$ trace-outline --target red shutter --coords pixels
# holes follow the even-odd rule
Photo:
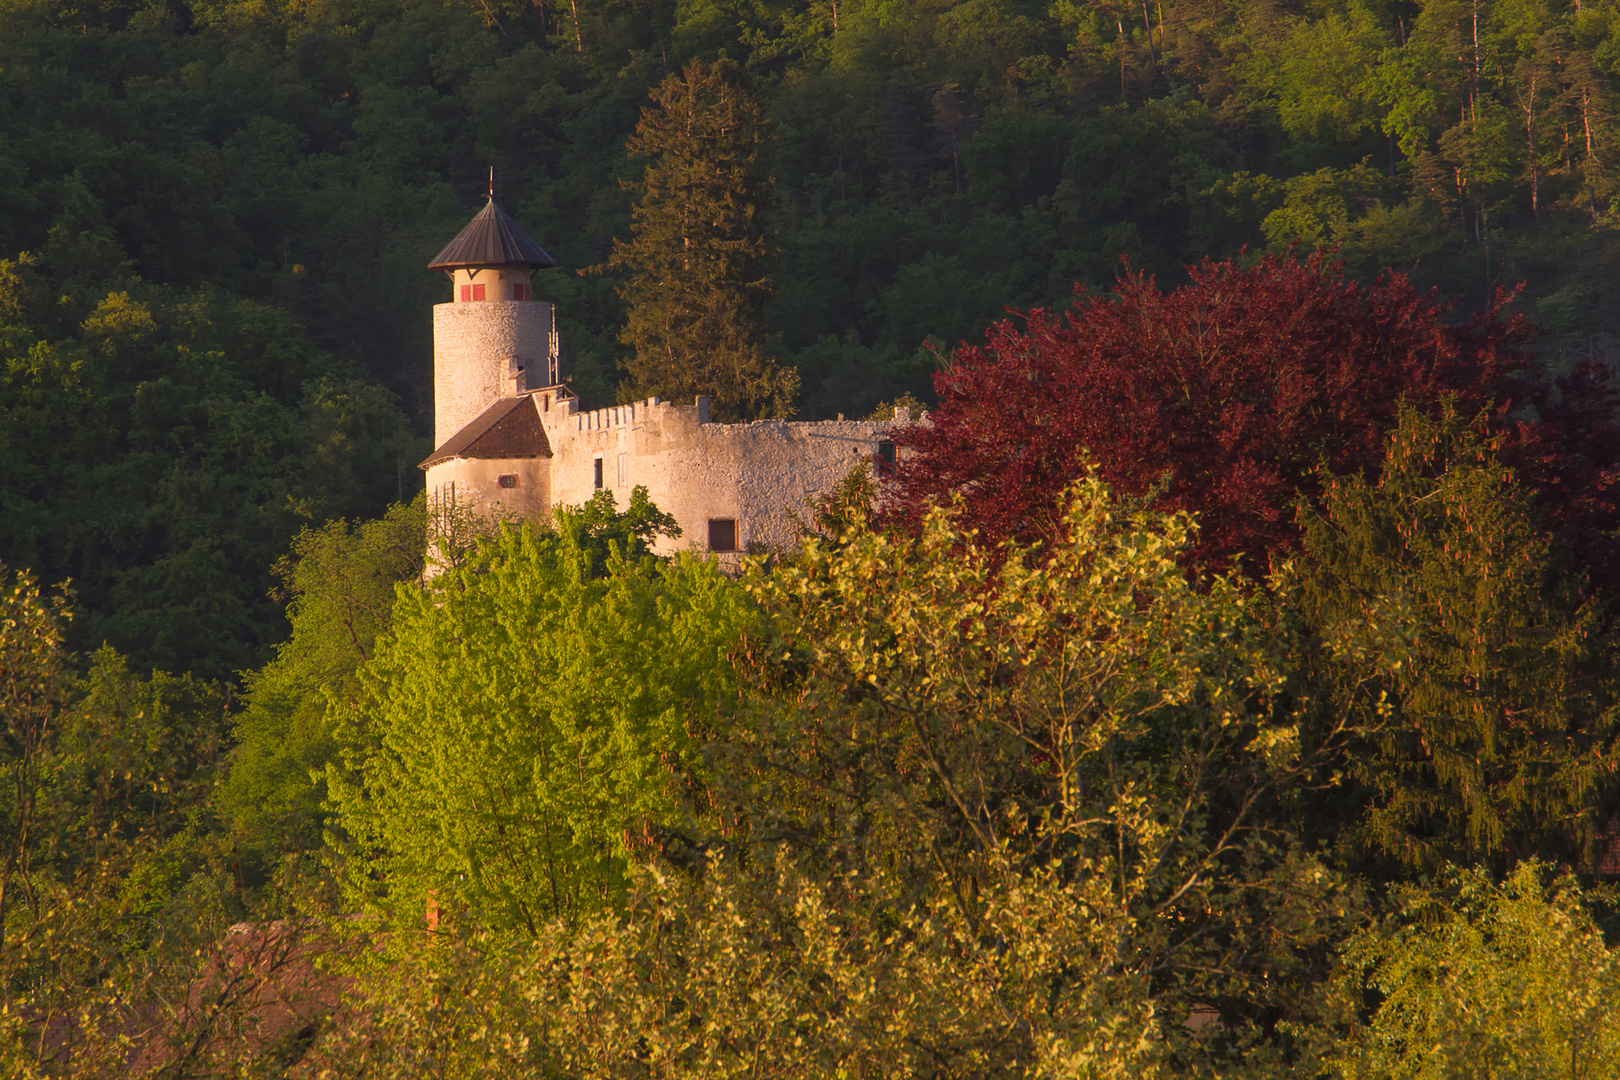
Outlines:
[[[464,283],[460,288],[460,298],[461,302],[468,302],[471,298],[471,287]]]
[[[486,298],[486,287],[482,284],[474,284],[472,287],[472,299],[475,301],[484,301]]]
[[[513,287],[513,299],[516,301],[528,301],[530,298],[530,286],[526,284],[515,284]]]

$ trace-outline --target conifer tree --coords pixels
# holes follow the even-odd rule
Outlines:
[[[620,292],[630,308],[621,340],[634,348],[626,391],[634,398],[654,394],[673,399],[710,394],[717,418],[732,420],[787,415],[797,384],[796,371],[780,369],[761,347],[760,312],[772,284],[765,271],[770,249],[757,213],[771,183],[756,168],[767,122],[733,62],[722,59],[707,67],[695,60],[657,87],[627,148],[632,155],[651,159],[641,180],[628,186],[639,192],[631,242],[617,242],[608,266],[631,272]]]

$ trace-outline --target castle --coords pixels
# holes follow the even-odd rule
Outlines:
[[[863,460],[893,458],[889,428],[910,418],[900,409],[896,421],[861,421],[710,423],[707,397],[681,404],[657,399],[587,411],[560,378],[553,306],[532,296],[532,274],[558,264],[491,197],[488,203],[428,266],[450,276],[451,299],[434,307],[435,452],[423,462],[430,500],[437,508],[460,507],[486,517],[548,518],[554,506],[583,504],[605,489],[624,507],[634,486],[644,486],[659,509],[675,516],[682,538],[660,540],[662,553],[688,547],[714,553],[725,564],[748,552],[791,548],[812,500],[832,490]]]

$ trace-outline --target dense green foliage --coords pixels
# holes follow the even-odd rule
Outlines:
[[[380,519],[351,526],[342,519],[301,533],[278,568],[291,601],[287,607],[292,636],[278,648],[276,657],[246,678],[245,707],[235,720],[234,735],[238,744],[231,769],[219,792],[218,804],[237,826],[241,841],[263,861],[288,850],[319,847],[325,767],[337,757],[329,709],[354,702],[361,692],[357,672],[372,657],[376,638],[391,628],[396,584],[419,578],[424,568],[428,532],[424,498],[408,505],[396,504]]]
[[[1529,494],[1494,456],[1483,435],[1448,409],[1433,419],[1407,408],[1390,440],[1377,486],[1356,477],[1325,480],[1322,512],[1303,510],[1306,558],[1299,604],[1308,624],[1327,637],[1344,636],[1358,626],[1380,628],[1356,654],[1341,657],[1330,711],[1349,709],[1375,691],[1389,710],[1388,719],[1352,759],[1352,771],[1370,790],[1359,840],[1400,860],[1433,868],[1450,859],[1467,866],[1488,856],[1506,864],[1536,855],[1582,862],[1591,851],[1620,736],[1620,688],[1614,666],[1616,643],[1601,600],[1581,597],[1582,576],[1537,528]]]
[[[348,712],[346,768],[328,770],[339,825],[358,845],[359,862],[378,861],[374,881],[386,883],[387,907],[409,920],[434,904],[452,911],[465,907],[491,926],[536,929],[550,918],[598,909],[618,896],[628,859],[679,816],[701,776],[699,748],[734,680],[725,656],[755,617],[737,588],[710,562],[690,556],[662,564],[634,545],[592,534],[593,511],[612,510],[611,494],[604,492],[590,508],[558,511],[554,528],[505,528],[465,565],[436,576],[428,589],[401,588],[391,631],[359,674],[365,691]],[[645,493],[640,489],[625,518],[645,518]],[[351,880],[370,891],[372,881],[357,872]]]
[[[290,569],[295,639],[255,683],[226,799],[213,795],[226,727],[220,691],[191,679],[137,680],[108,652],[82,687],[63,681],[48,703],[64,733],[43,743],[50,781],[29,890],[45,899],[0,956],[15,1007],[60,1013],[59,1049],[41,1050],[22,1021],[0,1045],[17,1074],[90,1079],[128,1069],[102,1035],[138,1031],[140,1074],[394,1076],[910,1076],[1453,1075],[1436,1062],[1545,1060],[1550,1046],[1596,1062],[1608,1030],[1565,1021],[1605,1000],[1614,963],[1578,890],[1545,891],[1533,865],[1500,893],[1484,872],[1459,878],[1446,859],[1583,848],[1610,798],[1613,646],[1599,633],[1577,654],[1558,644],[1580,620],[1526,514],[1526,493],[1465,422],[1408,411],[1390,442],[1382,483],[1330,485],[1298,563],[1267,583],[1187,572],[1191,517],[1120,502],[1091,474],[1072,489],[1057,534],[1038,548],[987,550],[944,508],[915,535],[874,530],[853,481],[845,507],[787,563],[754,565],[740,584],[692,555],[659,561],[646,551],[671,522],[640,496],[622,513],[604,496],[543,526],[504,526],[425,581],[413,577],[420,512],[304,534]],[[239,844],[321,810],[307,765],[330,757],[335,736],[343,756],[328,766],[327,865],[341,891],[308,874],[296,833],[273,887],[242,887]],[[335,916],[325,938],[300,918],[222,934],[232,912],[296,915],[311,904]],[[17,603],[35,613],[16,641],[59,650],[55,618],[24,584]],[[1401,859],[1439,868],[1438,892],[1399,884]],[[349,1004],[299,947],[348,972]],[[319,735],[279,739],[289,717]],[[1525,974],[1557,959],[1562,982]]]
[[[187,291],[147,284],[135,277],[105,229],[54,230],[40,257],[0,263],[1,399],[5,417],[0,455],[8,480],[0,496],[0,551],[54,579],[72,577],[83,608],[73,639],[88,648],[110,641],[145,664],[221,677],[260,663],[285,628],[267,595],[268,570],[304,519],[360,510],[373,512],[400,492],[411,441],[386,390],[364,381],[352,365],[315,350],[283,310],[207,287]]]
[[[1382,999],[1376,1013],[1341,1047],[1329,1052],[1340,1076],[1348,1080],[1413,1080],[1470,1075],[1607,1080],[1620,1075],[1620,1032],[1611,1005],[1620,989],[1620,953],[1606,943],[1577,881],[1544,881],[1544,866],[1531,862],[1498,884],[1480,872],[1448,872],[1436,888],[1401,888],[1390,916],[1351,941],[1342,984],[1353,1000],[1369,987]]]
[[[936,509],[916,540],[876,533],[860,524],[828,542],[807,542],[796,565],[751,583],[777,630],[763,676],[773,693],[729,738],[731,788],[754,843],[780,843],[832,877],[925,877],[931,908],[954,903],[971,927],[981,891],[1070,882],[1091,894],[1082,907],[1117,915],[1119,940],[1097,959],[1099,978],[1145,978],[1160,1015],[1178,1024],[1196,1008],[1216,1006],[1233,1021],[1289,1007],[1258,973],[1278,979],[1328,934],[1350,904],[1334,874],[1290,838],[1287,808],[1343,746],[1343,730],[1301,746],[1299,702],[1287,693],[1296,646],[1274,608],[1232,576],[1193,586],[1177,561],[1191,540],[1187,516],[1130,512],[1092,475],[1074,485],[1051,545],[1002,562],[969,545],[961,525]]]
[[[97,1069],[127,1067],[129,1045],[149,1046],[172,1014],[161,1002],[183,1002],[199,957],[251,908],[211,801],[229,749],[229,699],[224,687],[189,676],[135,675],[123,657],[105,648],[91,657],[87,675],[75,675],[62,648],[68,604],[44,598],[26,576],[0,575],[0,707],[5,722],[0,803],[5,814],[4,939],[0,943],[0,1022],[10,1031],[23,1019],[51,1030],[46,1042],[11,1043],[0,1051],[0,1068],[9,1076],[30,1076],[42,1056],[94,1062]],[[105,1036],[113,1030],[128,1033],[131,1045]]]

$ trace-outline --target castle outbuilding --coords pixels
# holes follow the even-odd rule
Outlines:
[[[729,561],[742,552],[791,548],[812,501],[835,488],[862,460],[894,454],[887,436],[893,421],[711,423],[708,398],[678,403],[653,399],[588,411],[560,377],[553,305],[532,297],[533,272],[558,265],[490,196],[489,202],[428,266],[450,276],[451,300],[434,306],[435,452],[423,462],[430,500],[439,508],[460,507],[481,515],[525,519],[549,517],[553,506],[583,504],[605,489],[624,507],[634,486],[644,486],[658,508],[675,516],[682,538],[660,541],[664,553],[686,547],[710,551]]]

